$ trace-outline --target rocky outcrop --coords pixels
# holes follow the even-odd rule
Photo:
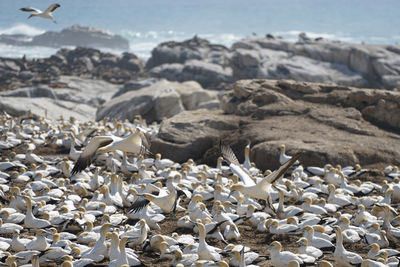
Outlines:
[[[195,80],[208,88],[216,87],[221,83],[230,82],[242,79],[291,79],[299,81],[318,82],[336,85],[392,89],[400,87],[400,55],[397,46],[354,44],[347,44],[325,40],[313,40],[302,34],[297,42],[293,42],[272,36],[264,37],[251,36],[233,44],[231,49],[214,45],[197,37],[183,42],[169,42],[161,44],[152,51],[152,57],[148,60],[146,67],[154,77],[161,77],[176,81]]]
[[[79,47],[73,50],[67,49],[62,49],[50,57],[35,60],[17,59],[10,59],[6,58],[0,59],[0,88],[4,90],[37,85],[40,84],[50,84],[63,75],[75,76],[86,78],[94,78],[104,80],[113,83],[121,84],[137,78],[142,75],[144,65],[144,61],[138,58],[134,54],[126,53],[120,55],[116,55],[109,53],[105,53],[95,49]]]
[[[306,165],[323,166],[326,162],[345,165],[358,163],[365,164],[380,163],[400,164],[400,152],[397,148],[400,144],[400,124],[397,118],[400,105],[399,99],[400,93],[391,91],[364,89],[303,82],[268,80],[243,80],[235,83],[230,90],[221,99],[221,110],[206,110],[186,111],[164,121],[152,148],[166,157],[182,162],[190,157],[214,165],[219,154],[218,147],[219,139],[230,143],[238,154],[239,159],[243,160],[243,147],[251,141],[252,146],[251,159],[261,168],[276,168],[278,164],[279,144],[286,144],[289,154],[302,151],[302,162]]]
[[[70,76],[62,76],[55,80],[50,86],[44,85],[22,88],[16,90],[4,92],[0,94],[0,110],[8,113],[14,116],[20,116],[29,111],[38,116],[46,116],[53,119],[58,119],[60,115],[69,116],[73,116],[82,121],[93,120],[97,108],[109,100],[114,93],[118,90],[118,86],[102,81],[81,78]]]
[[[106,117],[120,119],[122,120],[127,119],[133,121],[136,116],[140,115],[149,122],[160,121],[164,118],[169,118],[185,110],[191,110],[198,109],[200,105],[204,105],[216,99],[216,92],[204,90],[197,82],[189,82],[179,83],[162,80],[145,87],[138,89],[134,86],[134,90],[129,90],[122,94],[115,94],[118,95],[97,109],[96,120],[100,120]],[[146,79],[143,83],[145,84]]]
[[[123,50],[125,51],[129,49],[129,41],[121,36],[113,34],[108,31],[96,28],[77,25],[73,25],[64,29],[60,32],[53,32],[51,31],[32,37],[19,34],[14,35],[4,34],[0,35],[0,43],[4,43],[10,45],[33,46],[42,46],[59,48],[63,46],[76,46],[96,48],[105,48]]]

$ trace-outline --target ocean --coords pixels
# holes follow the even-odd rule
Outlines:
[[[269,33],[296,41],[300,32],[305,32],[312,37],[320,36],[328,39],[354,43],[396,44],[400,42],[400,0],[274,0],[158,0],[55,0],[62,6],[53,13],[57,24],[45,19],[37,18],[27,19],[28,13],[20,11],[19,8],[29,6],[44,10],[55,1],[43,0],[39,1],[17,0],[0,0],[0,33],[20,33],[32,36],[48,31],[58,31],[75,24],[98,27],[121,35],[130,41],[130,51],[145,60],[149,57],[152,49],[159,43],[172,40],[181,41],[197,35],[212,42],[229,46],[236,41],[253,34],[262,35]],[[19,47],[0,45],[0,57],[20,57],[24,55],[30,58],[46,57],[56,52],[57,49],[41,47]],[[118,54],[124,51],[110,51]]]

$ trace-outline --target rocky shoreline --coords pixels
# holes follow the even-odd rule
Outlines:
[[[288,148],[295,147],[309,154],[307,165],[317,165],[321,162],[332,162],[344,164],[400,163],[400,152],[395,149],[400,144],[400,94],[397,89],[400,85],[400,48],[396,46],[370,45],[353,45],[323,40],[311,40],[302,35],[298,42],[294,43],[269,35],[265,37],[253,36],[239,41],[229,48],[195,37],[187,41],[162,43],[152,51],[152,56],[147,62],[130,53],[116,55],[91,48],[62,49],[50,57],[35,60],[0,58],[0,110],[14,116],[23,116],[28,110],[35,115],[58,119],[61,115],[74,117],[82,121],[110,118],[133,121],[139,115],[149,122],[163,122],[153,148],[167,157],[179,162],[192,158],[208,163],[215,162],[217,139],[228,139],[238,150],[250,141],[254,147],[252,157],[260,168],[276,167],[277,146],[281,143],[288,143]],[[270,159],[257,155],[270,155]]]

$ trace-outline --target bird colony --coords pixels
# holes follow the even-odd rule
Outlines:
[[[383,171],[387,174],[372,182],[364,179],[370,171],[359,166],[343,167],[327,164],[323,167],[302,166],[302,154],[286,155],[285,146],[281,146],[280,161],[281,167],[274,171],[261,171],[249,160],[250,145],[245,148],[245,162],[239,162],[228,144],[220,144],[221,156],[214,167],[197,164],[191,159],[183,163],[177,163],[150,152],[151,138],[158,134],[158,124],[149,125],[139,118],[132,123],[108,120],[81,123],[73,118],[51,121],[45,118],[28,116],[17,118],[5,114],[0,117],[1,138],[0,187],[0,262],[6,266],[125,266],[277,266],[399,266],[400,218],[396,211],[400,198],[399,169],[389,166]]]

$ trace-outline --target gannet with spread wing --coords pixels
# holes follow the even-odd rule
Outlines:
[[[46,10],[42,12],[41,10],[35,8],[27,7],[19,9],[22,11],[29,12],[34,12],[36,13],[32,13],[28,18],[30,18],[36,16],[38,17],[51,19],[55,24],[56,22],[52,15],[52,12],[60,6],[59,4],[51,4]]]

